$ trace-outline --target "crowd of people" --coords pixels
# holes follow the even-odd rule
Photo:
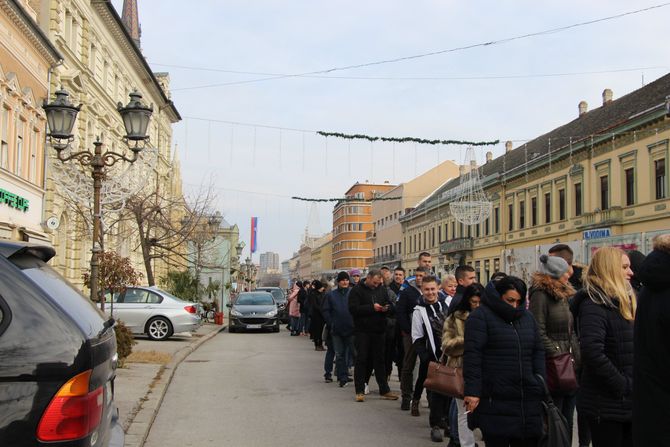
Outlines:
[[[433,276],[430,253],[421,253],[410,278],[402,267],[369,270],[363,278],[359,270],[339,272],[332,286],[319,280],[296,282],[288,295],[291,336],[310,335],[316,351],[325,351],[324,380],[345,387],[353,381],[355,402],[366,402],[373,374],[381,400],[400,400],[400,409],[415,417],[421,416],[421,400],[430,362],[439,362],[453,368],[463,368],[464,396],[452,397],[426,390],[431,441],[442,442],[448,437],[450,446],[476,447],[473,430],[479,429],[487,447],[508,446],[538,446],[544,434],[543,402],[548,393],[564,417],[571,437],[576,418],[579,447],[670,446],[670,387],[667,376],[670,366],[670,284],[670,235],[655,237],[652,252],[646,257],[638,251],[625,252],[616,247],[603,247],[594,252],[589,266],[576,266],[570,246],[560,243],[539,257],[539,268],[528,285],[519,278],[496,272],[487,284],[478,284],[474,269],[467,265],[458,266],[453,275]],[[395,365],[401,392],[397,395],[389,385]]]

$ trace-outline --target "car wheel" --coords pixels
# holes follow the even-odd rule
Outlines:
[[[231,333],[235,333],[236,329],[230,326],[228,328],[228,332]]]
[[[147,335],[153,340],[159,341],[164,340],[168,338],[173,334],[173,330],[172,325],[169,320],[163,317],[155,317],[148,322],[147,327]]]
[[[280,332],[280,327],[278,322],[273,328],[273,332],[277,333]]]

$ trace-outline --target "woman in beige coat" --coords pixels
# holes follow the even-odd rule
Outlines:
[[[464,292],[462,300],[458,303],[453,313],[449,315],[445,321],[442,338],[442,350],[444,354],[448,356],[447,365],[451,367],[463,368],[465,321],[468,317],[471,311],[475,310],[480,304],[481,298],[484,293],[483,287],[478,284],[474,284],[467,287]],[[463,399],[455,398],[458,414],[458,435],[461,447],[475,447],[475,442],[472,431],[468,427]]]

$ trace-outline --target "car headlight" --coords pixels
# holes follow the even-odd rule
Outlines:
[[[243,315],[242,313],[234,309],[231,310],[231,315],[234,316],[238,317],[242,317]]]
[[[277,314],[277,309],[274,309],[270,311],[266,314],[266,316],[271,317],[276,316]]]

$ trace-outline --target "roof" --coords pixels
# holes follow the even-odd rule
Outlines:
[[[643,87],[585,113],[571,121],[544,134],[478,167],[484,188],[498,182],[500,178],[509,179],[546,164],[551,156],[563,156],[572,144],[573,151],[611,138],[615,134],[624,130],[624,126],[641,121],[655,119],[666,114],[667,101],[670,94],[670,73]],[[446,204],[455,197],[456,187],[461,183],[461,176],[448,182],[431,195],[401,220],[407,220],[417,213],[428,209],[437,202]]]

